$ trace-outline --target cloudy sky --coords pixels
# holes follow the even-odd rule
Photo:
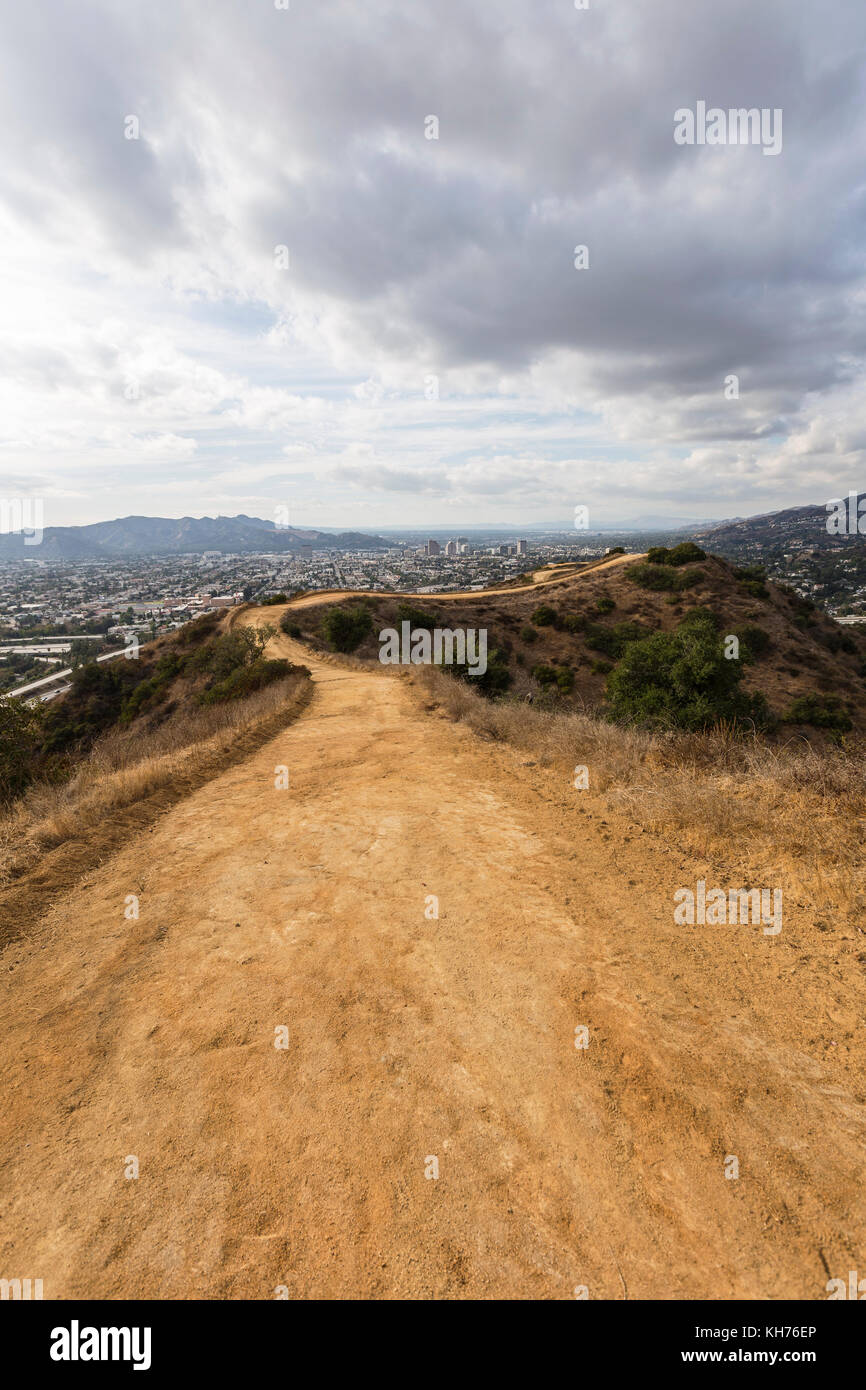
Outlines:
[[[864,275],[866,6],[859,0],[590,0],[586,10],[564,0],[287,0],[63,0],[2,0],[0,238],[0,495],[43,496],[46,525],[87,522],[127,514],[288,514],[293,524],[351,526],[567,522],[579,504],[601,525],[649,516],[724,517],[831,498],[865,484]],[[757,145],[678,145],[674,112],[697,105],[782,109],[783,150],[773,157]]]

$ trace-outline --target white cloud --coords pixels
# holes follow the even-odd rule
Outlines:
[[[820,24],[786,0],[629,3],[577,11],[561,0],[510,0],[476,8],[457,0],[249,6],[212,0],[206,18],[191,0],[128,8],[91,0],[77,8],[20,6],[9,13],[0,65],[0,116],[7,139],[0,199],[0,248],[6,283],[0,302],[0,463],[11,475],[44,477],[73,522],[117,513],[146,486],[190,511],[207,495],[249,511],[292,490],[295,514],[318,507],[320,524],[426,522],[458,505],[480,520],[568,518],[574,496],[602,497],[638,513],[650,500],[718,515],[811,500],[863,483],[864,285],[860,180],[866,129],[855,57],[866,39],[866,11],[847,0],[827,0]],[[785,150],[771,161],[754,148],[683,148],[673,144],[673,110],[696,100],[785,108]],[[590,247],[590,269],[573,269],[575,244]],[[439,115],[439,140],[424,139],[424,117]],[[123,139],[128,114],[139,116],[141,139]],[[722,394],[730,372],[741,380],[738,400]],[[274,260],[280,245],[290,250],[287,271]]]

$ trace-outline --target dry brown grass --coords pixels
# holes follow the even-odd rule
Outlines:
[[[744,738],[725,728],[703,734],[659,734],[616,726],[587,714],[540,710],[517,700],[488,701],[463,682],[426,667],[413,677],[438,706],[485,738],[499,741],[531,754],[539,764],[568,776],[578,764],[588,767],[590,788],[584,795],[652,832],[676,837],[676,844],[693,854],[751,872],[762,870],[783,877],[787,887],[811,899],[818,910],[852,917],[864,907],[864,830],[866,826],[866,756],[862,750],[820,749],[797,737],[776,746],[757,736]]]
[[[94,744],[71,778],[61,783],[36,783],[0,819],[0,886],[18,874],[40,854],[98,826],[110,816],[183,779],[195,778],[196,765],[212,762],[231,750],[240,731],[249,733],[271,721],[282,708],[289,717],[303,706],[309,692],[309,680],[296,673],[242,700],[206,707],[192,705],[182,708],[163,723],[146,729],[135,725],[107,733]]]

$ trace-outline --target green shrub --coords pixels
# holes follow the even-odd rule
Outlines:
[[[770,596],[766,586],[767,572],[764,566],[756,563],[747,566],[734,568],[734,575],[740,582],[743,588],[750,596],[760,599],[767,600]]]
[[[740,644],[740,660],[747,662],[754,661],[762,657],[770,650],[772,643],[770,636],[764,629],[755,625],[746,625],[734,630]]]
[[[277,630],[270,624],[259,628],[248,626],[239,626],[207,643],[195,651],[185,660],[184,671],[190,674],[205,674],[210,677],[212,684],[221,682],[235,669],[260,659],[267,643]]]
[[[507,653],[501,646],[492,648],[488,652],[486,671],[482,675],[473,674],[475,668],[465,664],[444,665],[441,669],[458,679],[465,680],[474,690],[488,698],[493,698],[505,692],[512,683],[512,677],[507,664]]]
[[[650,547],[647,553],[647,563],[656,564],[677,567],[690,563],[706,559],[706,553],[692,542],[683,542],[670,549],[666,547]]]
[[[596,611],[600,614],[608,613],[614,610],[616,606],[615,601],[607,595],[603,595],[598,598],[595,607]]]
[[[808,694],[794,700],[783,716],[784,722],[810,725],[817,728],[822,728],[838,732],[846,732],[852,729],[853,725],[848,708],[837,696],[829,695],[823,696]]]
[[[747,593],[752,597],[764,600],[768,600],[770,596],[769,591],[764,584],[754,581],[745,581],[742,586]]]
[[[66,695],[50,705],[45,715],[43,745],[45,753],[56,753],[78,746],[83,747],[118,721],[126,700],[140,682],[147,679],[148,668],[142,661],[119,658],[107,663],[91,663],[75,670],[71,677],[71,686]]]
[[[538,631],[532,626],[528,624],[522,627],[520,631],[520,638],[526,643],[533,643],[538,640]]]
[[[437,617],[421,610],[406,602],[401,602],[397,608],[397,622],[409,621],[412,630],[422,630],[433,631],[438,625]]]
[[[164,700],[169,686],[185,665],[176,652],[169,652],[159,658],[152,676],[145,680],[140,681],[123,701],[120,714],[120,721],[127,724],[140,713],[153,709]]]
[[[537,626],[550,626],[555,623],[557,616],[556,610],[549,605],[543,605],[538,607],[531,616],[531,622]]]
[[[349,653],[355,650],[372,629],[373,624],[370,612],[364,606],[346,609],[335,608],[329,611],[322,620],[321,629],[325,639],[334,650],[344,653]]]
[[[670,551],[667,563],[673,566],[678,567],[688,563],[698,562],[707,559],[706,552],[693,542],[688,541],[679,543],[673,547]]]
[[[45,707],[41,705],[29,706],[16,698],[0,697],[0,802],[9,802],[23,792],[33,776],[36,756],[41,738]]]
[[[627,575],[632,582],[643,588],[655,591],[663,591],[670,590],[679,592],[694,585],[703,577],[703,571],[696,569],[687,570],[676,574],[673,567],[667,563],[661,564],[646,562],[639,562],[627,567]]]
[[[268,606],[281,605],[288,602],[288,598],[287,594],[282,592],[265,598],[261,601],[263,606]]]
[[[611,627],[599,624],[587,624],[585,642],[591,650],[598,651],[615,660],[621,656],[629,643],[644,638],[648,635],[646,627],[642,623],[631,621],[623,621]]]
[[[510,672],[501,652],[493,651],[488,658],[487,670],[480,676],[472,676],[467,674],[467,678],[475,689],[485,696],[491,698],[504,693],[512,683],[512,677]]]
[[[832,629],[826,630],[822,628],[815,633],[815,638],[834,654],[843,651],[848,654],[853,654],[857,653],[857,647],[850,635],[841,630]]]
[[[532,668],[531,673],[534,679],[541,685],[550,685],[555,683],[557,674],[556,669],[550,665],[544,664],[539,664]]]
[[[236,667],[225,679],[211,687],[198,696],[198,702],[203,705],[213,705],[245,697],[286,676],[292,672],[304,669],[292,665],[284,659],[269,660],[261,658],[245,666]]]
[[[555,685],[563,693],[568,693],[574,688],[574,673],[567,667],[556,668],[545,664],[540,664],[532,669],[532,676],[544,689]]]
[[[584,615],[577,613],[570,613],[561,617],[559,625],[563,630],[573,634],[583,632],[587,624],[587,620]]]
[[[703,730],[720,720],[739,721],[750,719],[765,728],[772,720],[763,697],[742,692],[739,687],[743,669],[741,663],[726,660],[716,617],[706,609],[693,609],[670,634],[659,632],[628,645],[622,658],[607,680],[611,718],[619,722]]]

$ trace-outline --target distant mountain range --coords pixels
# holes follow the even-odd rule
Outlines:
[[[77,560],[205,553],[210,550],[233,554],[296,553],[305,545],[346,551],[389,548],[394,542],[379,535],[281,526],[270,520],[240,515],[232,517],[174,518],[131,516],[83,526],[45,527],[40,545],[26,545],[24,533],[0,533],[0,560],[21,559]],[[827,530],[828,511],[824,505],[807,505],[764,514],[687,527],[678,519],[676,528],[700,538],[703,546],[717,553],[741,553],[746,546],[778,552],[799,541],[799,546],[817,550],[836,549],[842,543],[854,541],[866,546],[866,535],[849,534],[841,537]],[[575,532],[577,538],[601,532]]]
[[[805,505],[745,518],[735,518],[701,528],[693,532],[710,551],[723,554],[732,549],[741,549],[743,545],[756,545],[770,552],[785,550],[795,543],[794,549],[833,550],[841,545],[866,544],[866,535],[857,532],[856,508],[852,507],[848,517],[847,499],[843,498],[846,508],[842,523],[842,534],[837,530],[828,530],[828,521],[833,515],[826,505]],[[862,519],[866,526],[866,514]]]
[[[24,533],[0,534],[0,559],[56,559],[67,560],[166,555],[215,551],[234,554],[296,552],[304,545],[343,550],[387,548],[390,543],[377,536],[354,532],[327,533],[316,530],[277,526],[274,522],[244,515],[232,517],[202,518],[161,518],[133,516],[83,526],[45,527],[40,545],[26,544]]]

